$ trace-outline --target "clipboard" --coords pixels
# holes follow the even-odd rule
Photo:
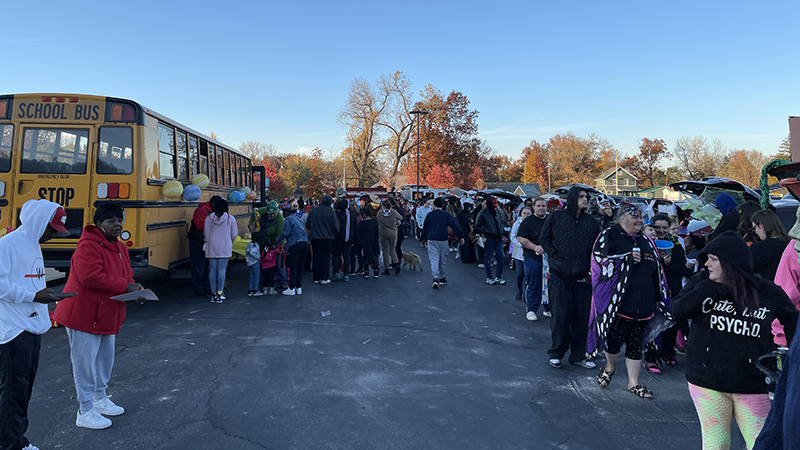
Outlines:
[[[143,297],[146,300],[151,300],[155,301],[159,300],[155,293],[149,289],[144,289],[137,291],[131,292],[115,296],[110,298],[114,300],[125,302],[138,300],[139,297]]]

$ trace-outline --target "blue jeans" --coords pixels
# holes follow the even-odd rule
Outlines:
[[[286,269],[285,259],[285,255],[279,253],[276,258],[276,263],[275,280],[279,286],[284,288],[288,286],[288,279]]]
[[[497,262],[497,269],[496,278],[502,278],[502,274],[504,262],[503,245],[502,237],[498,239],[487,239],[484,244],[484,262],[487,278],[493,278],[492,275],[491,264],[493,255]]]
[[[209,258],[209,281],[212,294],[222,293],[224,288],[228,258]]]
[[[537,312],[540,306],[542,297],[542,276],[543,264],[541,260],[535,258],[525,257],[524,260],[526,283],[527,281],[526,297],[527,311]]]
[[[248,291],[256,291],[260,290],[260,273],[261,271],[259,262],[248,266],[250,278],[249,276],[249,286]]]

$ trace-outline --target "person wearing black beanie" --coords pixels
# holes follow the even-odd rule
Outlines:
[[[730,424],[735,410],[738,425],[748,449],[752,447],[764,423],[770,408],[768,389],[763,376],[754,365],[758,357],[776,350],[770,325],[776,318],[784,326],[787,340],[791,341],[795,331],[798,313],[783,290],[754,272],[752,257],[743,238],[735,231],[726,231],[718,236],[705,247],[698,257],[708,270],[694,276],[673,302],[672,311],[675,320],[692,319],[688,349],[688,365],[686,373],[690,393],[700,419],[704,448],[728,448],[730,444]]]

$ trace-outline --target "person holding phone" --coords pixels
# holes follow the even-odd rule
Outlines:
[[[47,305],[58,300],[53,294],[53,290],[46,287],[45,272],[40,244],[56,236],[58,232],[67,233],[65,210],[57,204],[44,200],[30,200],[23,205],[19,216],[21,224],[19,228],[0,239],[0,448],[26,449],[37,450],[25,436],[28,424],[27,413],[38,365],[42,336],[51,326]]]
[[[127,248],[118,238],[122,230],[124,215],[120,202],[109,201],[98,204],[92,224],[85,227],[71,260],[71,269],[64,291],[77,292],[76,296],[67,298],[57,304],[53,317],[55,321],[65,327],[69,342],[74,381],[79,405],[76,420],[76,426],[92,429],[107,429],[112,423],[106,416],[117,416],[123,414],[125,410],[107,398],[106,391],[114,361],[115,339],[126,317],[126,302],[110,299],[114,296],[143,289],[140,283],[135,283]],[[138,302],[142,303],[144,299],[140,297]]]

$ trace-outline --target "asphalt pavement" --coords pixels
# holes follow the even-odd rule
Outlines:
[[[138,281],[157,292],[161,301],[129,305],[127,320],[116,340],[116,360],[108,392],[127,411],[106,430],[95,431],[75,427],[77,408],[65,329],[53,328],[43,338],[40,364],[30,409],[29,439],[42,449],[643,449],[700,449],[700,428],[682,371],[686,357],[679,356],[679,365],[658,376],[643,372],[641,381],[655,392],[654,400],[642,400],[627,391],[623,360],[609,389],[599,389],[595,380],[598,371],[566,364],[559,370],[549,366],[546,351],[550,343],[549,319],[527,322],[524,303],[515,299],[514,273],[505,267],[506,286],[486,286],[484,270],[448,257],[448,286],[433,291],[427,253],[412,239],[403,246],[421,257],[424,270],[322,285],[312,284],[310,272],[304,276],[303,295],[247,297],[247,271],[243,262],[231,266],[225,304],[192,297],[189,284],[165,280],[157,270],[137,272]],[[741,437],[734,431],[733,448],[743,448]]]

